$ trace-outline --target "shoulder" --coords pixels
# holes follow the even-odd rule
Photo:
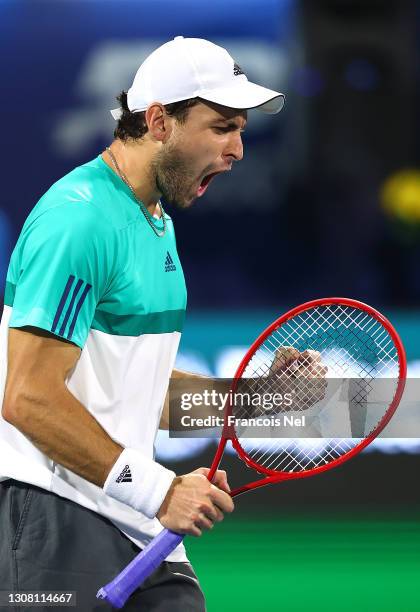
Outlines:
[[[95,219],[118,231],[137,219],[138,213],[138,207],[133,204],[125,192],[125,187],[117,176],[105,163],[99,155],[98,157],[87,163],[77,167],[52,185],[36,205],[30,216],[37,216],[48,210],[59,207],[66,213],[66,208],[72,215],[72,210],[76,210],[77,215],[86,220],[90,217],[95,223]],[[76,224],[81,219],[75,219]]]
[[[98,157],[93,160],[75,168],[52,185],[41,200],[46,199],[50,200],[59,199],[57,200],[79,201],[89,203],[98,203],[108,196],[107,177],[103,170],[103,164]]]
[[[74,243],[96,242],[101,239],[105,242],[110,241],[114,232],[112,226],[95,206],[86,202],[61,200],[61,201],[50,205],[46,205],[33,211],[24,224],[21,235],[21,239],[29,238],[43,242],[49,241],[53,242],[57,240],[63,243],[70,240]]]
[[[98,236],[103,234],[108,237],[112,234],[113,226],[106,213],[106,207],[102,206],[104,186],[102,184],[102,175],[94,161],[76,168],[51,186],[49,190],[42,196],[29,215],[23,227],[22,233],[32,232],[37,228],[47,229],[49,235],[59,233],[65,235],[78,233],[82,236]]]
[[[108,262],[110,266],[115,258],[117,250],[117,233],[113,225],[109,223],[98,207],[89,202],[70,198],[51,199],[47,198],[34,209],[24,224],[16,246],[16,252],[21,254],[22,261],[43,258],[48,266],[48,260],[59,257],[64,259],[96,261]]]

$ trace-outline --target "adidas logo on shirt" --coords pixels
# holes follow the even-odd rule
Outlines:
[[[132,482],[132,476],[131,471],[129,467],[129,465],[126,465],[119,476],[117,477],[116,481],[117,483],[124,482]]]
[[[167,255],[165,261],[165,272],[175,271],[176,269],[176,267],[169,252],[170,251],[167,251]]]

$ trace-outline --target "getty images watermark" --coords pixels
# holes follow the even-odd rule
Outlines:
[[[302,408],[312,403],[321,397],[318,383],[312,383],[304,390],[283,382],[275,384],[271,381],[242,380],[233,386],[231,379],[214,379],[210,382],[202,379],[192,382],[188,380],[188,387],[183,380],[171,379],[169,400],[170,432],[171,437],[198,437],[219,436],[223,428],[233,428],[237,431],[246,429],[249,436],[256,437],[271,437],[274,429],[278,430],[286,428],[290,429],[289,434],[297,428],[305,428],[307,424],[307,417]],[[288,436],[283,431],[281,437]],[[322,382],[322,390],[326,386]]]
[[[227,393],[220,392],[215,389],[205,389],[201,392],[190,393],[186,392],[180,394],[181,410],[190,410],[194,407],[213,407],[218,410],[222,411],[228,406],[245,408],[256,407],[260,407],[265,410],[270,410],[281,407],[291,407],[293,403],[293,396],[292,392],[283,394],[279,393],[266,393],[234,392],[230,389]]]
[[[270,377],[259,379],[205,379],[197,377],[196,381],[177,379],[171,379],[169,397],[169,431],[171,437],[219,437],[226,428],[233,428],[236,435],[249,438],[363,438],[376,428],[392,403],[396,391],[398,380],[394,378],[378,379],[366,375],[365,378],[318,379],[298,378],[287,380]],[[381,437],[420,437],[420,379],[409,379],[396,413],[382,433]]]
[[[183,392],[180,396],[180,411],[189,412],[201,408],[211,409],[223,414],[210,414],[198,416],[190,414],[184,414],[180,416],[180,425],[185,428],[210,427],[222,427],[226,425],[230,427],[260,427],[305,426],[305,415],[298,416],[285,414],[278,415],[278,410],[290,410],[293,404],[293,393],[265,393],[235,392],[231,390],[227,392],[221,392],[214,389],[205,389],[200,393]],[[277,414],[271,414],[274,410]]]

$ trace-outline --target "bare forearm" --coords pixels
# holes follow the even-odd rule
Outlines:
[[[164,430],[170,429],[170,399],[174,392],[174,386],[173,382],[174,380],[178,382],[181,380],[185,380],[186,387],[188,387],[188,382],[192,380],[197,380],[208,378],[201,375],[187,372],[174,368],[172,372],[167,393],[166,394],[164,405],[160,422],[159,429]],[[208,379],[209,381],[212,379]]]
[[[174,369],[172,373],[168,390],[165,400],[164,408],[160,424],[160,429],[170,429],[170,413],[174,416],[172,426],[175,430],[180,422],[181,410],[181,403],[182,395],[186,394],[203,393],[205,389],[210,395],[214,391],[225,395],[228,390],[229,386],[226,381],[202,375]],[[217,404],[213,405],[206,402],[205,411],[205,416],[211,415],[216,416],[220,416],[220,408]],[[196,416],[203,416],[203,406],[190,410],[190,414],[197,412]]]
[[[8,420],[28,438],[40,450],[52,460],[98,486],[102,487],[110,470],[122,451],[122,447],[113,440],[79,401],[65,387],[55,393],[42,396],[29,395],[22,393],[15,403],[14,418]]]

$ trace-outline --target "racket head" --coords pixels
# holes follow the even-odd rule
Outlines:
[[[349,373],[365,382],[371,379],[392,377],[393,383],[387,407],[367,434],[359,439],[347,438],[338,438],[310,440],[294,439],[283,439],[270,445],[273,453],[267,455],[266,442],[259,453],[257,440],[250,444],[238,435],[234,427],[225,427],[211,470],[213,474],[219,464],[228,438],[238,455],[245,463],[271,482],[314,475],[337,466],[359,453],[377,437],[392,417],[401,399],[405,385],[407,365],[404,347],[396,331],[388,319],[372,307],[359,301],[347,298],[332,297],[309,301],[285,313],[272,323],[251,345],[238,367],[231,388],[232,392],[236,391],[240,382],[248,378],[254,379],[268,375],[276,349],[282,346],[290,346],[302,352],[308,349],[320,352],[322,361],[328,362],[329,376],[347,378]],[[258,481],[246,486],[247,490],[266,481]],[[232,406],[227,406],[224,419],[232,413]]]

